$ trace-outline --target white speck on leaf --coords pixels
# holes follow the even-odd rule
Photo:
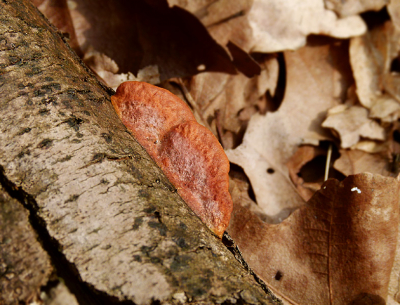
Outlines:
[[[352,192],[357,191],[357,193],[359,193],[360,195],[361,191],[361,190],[356,187],[353,187],[351,190]]]

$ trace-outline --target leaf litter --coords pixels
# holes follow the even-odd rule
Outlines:
[[[395,177],[400,173],[400,73],[400,0],[373,0],[309,0],[305,1],[247,0],[234,1],[222,0],[102,1],[101,5],[90,0],[33,0],[34,4],[63,32],[76,52],[104,83],[114,88],[125,80],[138,80],[168,88],[190,105],[197,120],[217,135],[232,165],[230,187],[234,208],[228,232],[235,240],[249,265],[285,303],[292,304],[400,304],[400,256],[398,202],[399,182]],[[326,156],[326,143],[332,143],[336,152],[330,168],[330,177],[339,177],[343,182],[333,179],[323,182],[320,174],[310,175],[306,171],[322,172],[320,160]]]

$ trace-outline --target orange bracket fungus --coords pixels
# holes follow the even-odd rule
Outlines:
[[[209,130],[198,123],[190,109],[181,99],[164,89],[142,82],[123,82],[117,89],[116,93],[111,99],[116,112],[126,127],[160,167],[171,182],[176,188],[179,194],[188,205],[213,232],[221,238],[229,223],[232,207],[232,200],[228,190],[229,182],[229,161],[219,142]]]

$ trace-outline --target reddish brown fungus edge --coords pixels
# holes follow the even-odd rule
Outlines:
[[[180,99],[167,90],[142,82],[125,82],[118,87],[115,95],[111,97],[112,103],[118,115],[126,127],[160,167],[178,191],[178,193],[187,204],[214,233],[221,238],[229,223],[233,205],[228,189],[229,185],[229,161],[221,145],[211,132],[196,121],[189,107]]]

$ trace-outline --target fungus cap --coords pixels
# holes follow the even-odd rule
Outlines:
[[[164,89],[145,83],[132,81],[123,83],[118,87],[115,95],[111,98],[114,108],[124,124],[137,140],[145,149],[162,170],[175,187],[182,198],[196,214],[215,234],[221,238],[229,223],[232,207],[232,200],[228,190],[229,184],[229,161],[223,149],[218,141],[210,131],[196,121],[190,109],[181,99]]]

